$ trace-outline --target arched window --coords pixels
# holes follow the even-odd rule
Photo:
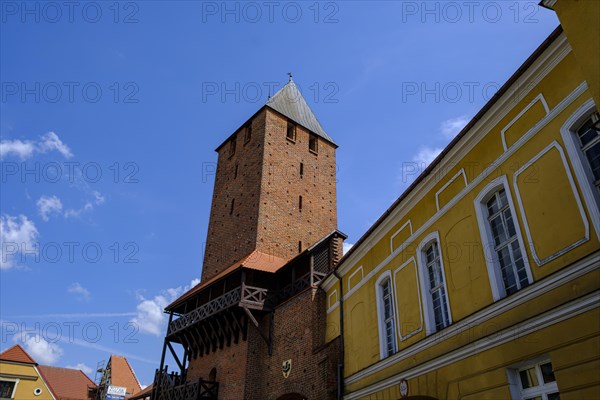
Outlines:
[[[393,291],[393,287],[391,278],[391,274],[389,271],[381,275],[376,284],[377,286],[377,294],[378,316],[379,326],[380,348],[380,354],[382,359],[394,354],[397,350],[396,335],[396,322]]]
[[[426,323],[430,333],[436,332],[446,327],[451,324],[451,316],[442,257],[440,246],[438,233],[434,232],[426,237],[422,242],[418,248],[419,262],[419,274],[420,276]]]
[[[212,368],[209,374],[208,380],[211,382],[216,382],[217,376],[217,372],[216,368]]]
[[[475,205],[481,233],[483,246],[494,299],[497,300],[514,293],[527,286],[532,282],[532,278],[519,226],[507,181],[506,176],[502,176],[489,184],[480,194],[475,201]]]
[[[573,113],[561,128],[561,134],[584,198],[594,227],[600,241],[600,116],[593,100],[589,99]]]

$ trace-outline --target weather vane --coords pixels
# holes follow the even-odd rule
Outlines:
[[[288,72],[289,80],[290,82],[292,79],[292,73],[290,72]]]

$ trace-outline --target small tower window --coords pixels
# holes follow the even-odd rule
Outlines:
[[[248,143],[251,139],[252,133],[252,126],[250,122],[245,128],[244,140],[244,144]]]
[[[311,152],[318,153],[318,139],[316,135],[310,134],[309,141],[309,149]]]
[[[240,166],[236,163],[234,171],[234,179],[236,179],[238,174],[238,167]]]
[[[232,215],[234,210],[235,204],[235,199],[232,199],[232,201],[230,207],[230,213],[228,214]]]
[[[236,146],[236,139],[235,137],[230,140],[229,149],[229,157],[231,157],[235,154]]]
[[[298,206],[300,211],[302,210],[303,202],[302,196],[300,194],[299,199],[299,201]]]
[[[288,120],[287,127],[287,132],[286,136],[288,140],[290,140],[294,142],[296,141],[296,125],[292,122]]]
[[[299,168],[299,175],[301,179],[303,178],[304,170],[304,166],[302,162],[301,161]]]
[[[302,251],[302,241],[299,241],[298,244],[298,252],[301,253]]]

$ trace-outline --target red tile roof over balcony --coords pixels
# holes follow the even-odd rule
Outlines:
[[[41,365],[38,368],[44,380],[50,387],[55,396],[59,400],[88,400],[88,387],[96,387],[94,383],[82,370]]]
[[[186,300],[192,297],[206,287],[218,280],[239,269],[243,268],[273,273],[278,271],[281,268],[286,265],[287,261],[282,258],[255,250],[220,273],[209,279],[198,284],[180,297],[168,306],[165,308],[168,310],[182,303]]]
[[[5,361],[9,361],[21,363],[33,364],[37,364],[35,360],[19,345],[17,344],[0,353],[0,360]]]

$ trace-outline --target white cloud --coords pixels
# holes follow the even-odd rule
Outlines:
[[[58,214],[62,212],[63,206],[61,200],[56,196],[42,196],[37,202],[38,211],[44,221],[48,221],[51,214]]]
[[[101,193],[97,191],[93,191],[93,194],[95,199],[95,203],[96,205],[100,205],[105,203],[105,198]]]
[[[93,202],[88,200],[84,205],[84,206],[78,209],[67,209],[64,214],[64,218],[75,218],[80,217],[82,213],[90,212],[94,209],[94,205],[103,205],[106,201],[105,197],[101,193],[97,191],[93,191],[92,194],[94,198]]]
[[[354,243],[343,242],[343,254],[346,254],[354,245]]]
[[[70,293],[71,293],[75,294],[79,300],[89,301],[91,298],[91,294],[88,289],[84,288],[79,284],[81,283],[75,282],[66,290]]]
[[[420,167],[427,166],[439,155],[442,150],[441,148],[423,147],[419,151],[413,158],[413,162],[417,163]]]
[[[198,279],[193,279],[188,286],[164,289],[160,294],[151,299],[146,299],[141,296],[139,298],[140,302],[137,307],[136,316],[129,321],[136,325],[141,332],[159,336],[163,334],[162,330],[165,325],[166,317],[163,312],[164,308],[180,296],[198,284],[201,281]]]
[[[34,152],[36,148],[34,143],[30,141],[23,141],[16,139],[14,140],[4,140],[0,141],[0,159],[12,154],[19,158],[23,160],[30,158]]]
[[[451,139],[455,137],[466,125],[469,121],[469,118],[466,116],[460,116],[455,118],[451,118],[442,122],[440,126],[440,131],[441,135],[447,139]]]
[[[74,366],[70,365],[66,366],[66,368],[75,369],[83,371],[86,375],[90,375],[93,371],[93,369],[85,364],[83,363],[79,363]]]
[[[14,155],[22,160],[30,159],[35,153],[47,153],[52,151],[56,151],[63,155],[66,158],[71,158],[73,155],[69,147],[64,143],[63,143],[55,132],[48,132],[37,141],[26,140],[24,141],[16,139],[12,140],[4,140],[0,141],[0,160],[10,155]]]
[[[35,244],[38,234],[35,224],[24,215],[20,215],[16,217],[8,215],[0,216],[0,269],[6,269],[16,266],[15,259],[18,254],[22,254],[23,249],[29,253],[35,252],[37,248]]]
[[[45,364],[54,364],[59,360],[63,353],[62,348],[55,343],[49,342],[39,334],[32,334],[21,332],[20,338],[24,345],[25,349],[37,362]]]

